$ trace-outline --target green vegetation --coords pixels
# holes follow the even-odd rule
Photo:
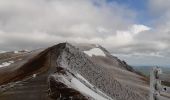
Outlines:
[[[162,84],[166,86],[170,87],[170,82],[168,82],[162,81]]]

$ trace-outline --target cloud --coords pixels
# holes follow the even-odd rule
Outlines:
[[[148,31],[151,29],[148,27],[147,26],[134,24],[135,25],[130,25],[127,30],[118,30],[117,29],[116,34],[110,35],[110,36],[105,38],[103,41],[105,41],[103,45],[108,46],[107,48],[111,47],[115,47],[113,48],[117,47],[129,45],[133,43],[134,42],[135,42],[134,40],[135,36],[141,33],[141,32]],[[113,46],[110,46],[111,45]]]
[[[157,58],[166,57],[170,55],[170,29],[169,31],[170,23],[170,5],[169,1],[163,2],[160,0],[149,0],[149,11],[153,16],[157,16],[151,25],[151,26],[142,25],[136,22],[136,20],[140,14],[127,6],[125,4],[121,5],[120,3],[112,2],[107,2],[107,0],[11,0],[0,0],[0,48],[3,52],[4,50],[29,49],[34,49],[42,47],[47,47],[53,45],[57,43],[66,41],[76,43],[89,43],[100,44],[108,49],[112,53],[118,55],[130,55],[130,58],[136,57],[138,56],[143,57],[142,59],[148,55]]]
[[[153,26],[155,26],[155,29],[163,32],[167,32],[169,31],[170,21],[169,22],[170,18],[170,1],[168,0],[149,0],[149,6],[150,10],[149,8],[151,15],[152,13],[155,18],[155,20],[153,20]]]
[[[126,29],[128,25],[134,24],[133,19],[136,16],[134,12],[128,9],[124,6],[118,5],[116,2],[108,3],[104,0],[103,1],[93,0],[12,0],[14,1],[8,0],[0,0],[0,30],[2,31],[0,35],[0,48],[4,50],[8,50],[8,49],[12,50],[14,47],[19,49],[22,48],[33,48],[43,46],[48,46],[48,45],[64,41],[79,42],[90,42],[94,43],[99,42],[106,40],[110,41],[109,37],[115,36],[117,30]],[[31,42],[36,43],[32,45]]]
[[[149,0],[149,8],[155,13],[164,13],[169,10],[167,9],[170,9],[170,1],[168,0]]]
[[[135,25],[137,24],[133,25],[131,29],[130,28],[130,32],[133,34],[137,34],[140,33],[144,31],[149,31],[151,28],[147,26],[143,25]]]

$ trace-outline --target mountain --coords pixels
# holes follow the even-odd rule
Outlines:
[[[77,44],[61,43],[54,46],[44,49],[39,49],[31,51],[22,51],[8,52],[0,54],[0,92],[0,100],[62,100],[148,100],[149,88],[149,83],[147,78],[140,73],[135,70],[124,61],[119,60],[118,58],[113,56],[104,48],[99,45],[89,44]]]

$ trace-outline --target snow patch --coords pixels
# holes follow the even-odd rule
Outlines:
[[[2,53],[6,53],[6,51],[0,51],[0,55]]]
[[[10,65],[15,62],[13,61],[10,61],[6,62],[2,62],[4,63],[0,64],[0,67],[5,67]]]
[[[109,99],[105,98],[102,96],[98,94],[92,90],[82,83],[77,79],[76,78],[72,78],[71,81],[72,86],[73,86],[81,92],[86,94],[92,97],[97,100],[107,100]]]
[[[29,50],[27,49],[22,50],[25,52],[29,52]]]
[[[31,77],[36,78],[37,74],[33,74],[33,76]]]
[[[99,48],[94,48],[92,49],[88,50],[90,51],[84,51],[84,53],[85,53],[91,57],[94,55],[97,56],[106,56],[104,52]]]
[[[89,95],[97,100],[107,100],[107,99],[101,96],[90,89],[78,80],[76,78],[72,78],[71,83],[75,88],[84,93]]]
[[[15,54],[19,53],[19,51],[14,51]]]

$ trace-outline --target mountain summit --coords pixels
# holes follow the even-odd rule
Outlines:
[[[17,52],[8,52],[0,54],[0,90],[0,100],[55,100],[148,100],[148,79],[136,71],[124,61],[119,60],[118,58],[113,56],[104,48],[99,45],[87,44],[77,44],[61,43],[54,46],[44,49],[39,49],[31,51]]]

